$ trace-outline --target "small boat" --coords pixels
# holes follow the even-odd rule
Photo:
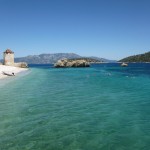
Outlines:
[[[14,76],[16,75],[12,72],[13,73],[9,73],[3,72],[4,75],[10,76]]]
[[[128,64],[123,62],[121,65],[123,67],[127,67],[128,65]]]

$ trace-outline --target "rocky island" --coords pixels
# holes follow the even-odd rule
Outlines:
[[[87,60],[83,59],[60,59],[62,60],[58,60],[54,65],[55,68],[60,68],[75,67],[90,67],[90,64]]]

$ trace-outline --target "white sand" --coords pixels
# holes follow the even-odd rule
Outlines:
[[[3,74],[3,72],[9,73],[12,74],[12,72],[16,75],[18,73],[23,71],[27,71],[29,69],[25,68],[22,68],[10,66],[0,65],[0,79],[2,79],[8,77],[8,76]]]

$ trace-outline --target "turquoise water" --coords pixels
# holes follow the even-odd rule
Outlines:
[[[51,68],[48,66],[32,66],[29,73],[26,76],[22,75],[12,80],[11,78],[6,81],[0,81],[0,150],[149,150],[150,148],[150,67],[149,63],[145,66],[141,65],[132,65],[126,68],[122,68],[117,65],[111,65],[94,65],[90,68],[59,69]]]

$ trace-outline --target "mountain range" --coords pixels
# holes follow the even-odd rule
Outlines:
[[[29,64],[53,64],[57,62],[58,60],[66,58],[69,59],[79,59],[79,58],[88,60],[89,62],[93,62],[97,63],[102,62],[108,62],[110,63],[117,62],[117,61],[113,60],[109,60],[104,58],[95,57],[93,56],[87,57],[81,56],[77,54],[73,53],[55,53],[53,54],[46,54],[34,55],[30,55],[25,57],[21,57],[15,58],[15,62],[25,62]],[[124,58],[120,60],[118,62],[150,62],[150,52],[147,52],[147,53],[136,55],[131,56]],[[0,60],[0,62],[3,62],[3,60]]]
[[[108,60],[103,58],[95,57],[91,56],[93,57],[85,57],[78,55],[74,53],[55,53],[53,54],[46,54],[34,55],[30,55],[25,57],[15,58],[15,62],[27,62],[29,64],[53,64],[57,62],[59,60],[65,58],[69,59],[84,58],[89,58],[87,59],[95,60],[95,62],[112,62],[112,60]]]

